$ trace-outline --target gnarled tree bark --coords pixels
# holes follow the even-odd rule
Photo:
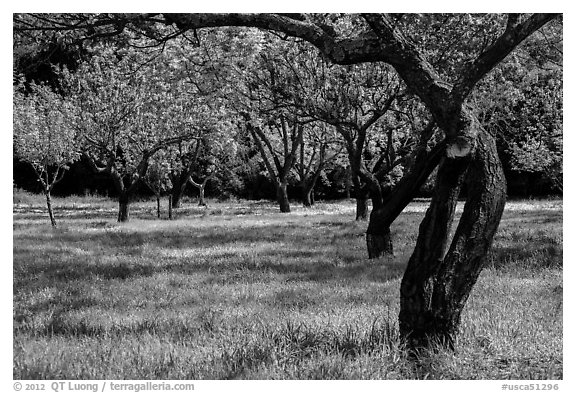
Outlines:
[[[437,184],[431,204],[420,226],[416,247],[409,261],[401,286],[401,308],[399,318],[400,333],[409,349],[428,347],[431,342],[437,342],[449,348],[453,348],[462,309],[482,269],[504,208],[506,193],[506,184],[501,163],[497,154],[495,139],[484,130],[480,130],[476,142],[475,150],[471,158],[445,158],[439,169]],[[463,213],[447,254],[448,238],[460,189],[465,179],[468,187],[468,193]]]

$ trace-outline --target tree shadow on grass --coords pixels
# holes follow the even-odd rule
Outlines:
[[[397,279],[403,272],[405,263],[397,263],[398,259],[369,261],[364,254],[363,229],[354,222],[312,221],[304,220],[300,222],[287,222],[272,223],[262,226],[212,226],[197,228],[187,225],[180,228],[151,228],[146,231],[135,231],[118,226],[109,225],[106,221],[90,221],[86,227],[58,228],[54,230],[14,235],[14,293],[32,288],[57,287],[69,282],[99,280],[130,280],[165,273],[181,275],[202,275],[204,280],[219,283],[251,282],[277,280],[322,282],[339,281],[352,283],[359,282],[383,282]]]
[[[14,249],[14,293],[33,287],[58,287],[64,282],[100,279],[105,280],[126,280],[166,273],[182,275],[207,275],[207,281],[224,283],[270,281],[272,275],[283,280],[323,282],[335,281],[352,282],[383,282],[397,279],[403,272],[405,263],[398,263],[396,259],[367,260],[364,256],[356,256],[355,252],[333,244],[333,240],[348,235],[334,230],[326,238],[326,244],[318,244],[317,239],[310,239],[304,234],[290,233],[280,237],[277,232],[283,229],[272,226],[247,229],[239,228],[205,233],[195,238],[189,234],[160,231],[145,233],[103,232],[93,233],[66,232],[57,236],[57,241],[51,243],[48,238],[38,246],[38,235],[20,235]],[[154,251],[174,252],[173,256],[157,256]],[[343,226],[340,232],[349,230]],[[290,230],[298,233],[298,227]]]
[[[486,266],[492,268],[499,270],[508,269],[533,271],[548,268],[562,268],[563,264],[562,246],[557,245],[544,242],[532,242],[526,243],[510,245],[495,245],[490,252],[488,256]]]
[[[156,265],[125,261],[99,264],[65,258],[54,258],[15,266],[14,279],[14,293],[36,287],[61,287],[63,283],[78,281],[103,280],[131,280],[166,273],[181,275],[208,275],[207,283],[232,284],[240,282],[270,281],[270,275],[280,276],[285,281],[301,281],[324,282],[337,281],[345,283],[372,282],[387,282],[401,277],[405,267],[402,263],[387,263],[383,259],[376,262],[361,261],[345,265],[336,265],[324,262],[305,262],[290,260],[276,261],[278,254],[262,253],[260,262],[242,260],[230,263],[205,261],[195,262],[190,260]]]
[[[349,241],[353,242],[364,236],[358,228],[348,225],[333,226],[329,223],[315,223],[312,233],[320,235],[311,235],[311,228],[305,224],[297,225],[270,224],[264,226],[242,227],[205,227],[198,230],[193,227],[184,227],[177,231],[172,228],[161,229],[151,228],[145,232],[123,231],[114,226],[108,226],[104,220],[91,224],[89,229],[96,229],[96,231],[72,231],[61,229],[29,234],[28,233],[18,234],[14,239],[14,251],[17,252],[19,247],[33,247],[40,249],[54,243],[83,249],[88,253],[97,249],[104,250],[106,254],[114,254],[141,255],[144,247],[155,250],[204,250],[208,251],[216,247],[224,249],[246,244],[256,248],[261,244],[277,244],[281,255],[285,257],[314,257],[317,253],[316,249],[326,246],[334,247],[334,243]]]
[[[520,224],[526,224],[533,225],[537,224],[556,223],[561,224],[563,220],[563,212],[555,210],[547,210],[525,211],[519,210],[521,211],[505,211],[501,221],[501,225],[511,225],[516,226]]]

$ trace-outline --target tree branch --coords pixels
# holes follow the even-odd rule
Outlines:
[[[561,14],[534,14],[524,22],[518,23],[519,18],[517,14],[510,14],[508,18],[506,30],[494,43],[487,48],[471,63],[464,69],[459,79],[454,85],[452,92],[455,102],[462,104],[474,87],[476,83],[480,80],[530,35],[550,21],[559,16]]]
[[[388,53],[387,58],[382,60],[392,65],[407,85],[411,89],[425,102],[437,120],[443,123],[445,118],[449,118],[452,113],[452,109],[450,93],[452,86],[441,78],[437,71],[433,67],[395,25],[390,16],[383,14],[362,14],[363,17],[380,40],[382,45],[382,50]]]
[[[83,155],[86,159],[89,165],[93,172],[98,173],[104,173],[109,172],[109,161],[105,167],[99,167],[94,158],[85,152],[84,151]]]

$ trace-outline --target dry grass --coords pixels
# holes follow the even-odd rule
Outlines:
[[[489,262],[467,303],[456,353],[431,353],[415,366],[398,348],[397,323],[399,284],[426,203],[412,203],[393,226],[397,252],[395,258],[375,261],[367,260],[363,235],[366,224],[354,222],[353,203],[320,204],[311,210],[294,206],[294,214],[280,214],[272,203],[211,203],[207,210],[187,203],[175,221],[155,220],[155,203],[138,202],[132,207],[132,222],[116,224],[116,204],[108,200],[84,198],[55,199],[54,205],[60,226],[52,231],[44,211],[42,198],[29,196],[14,198],[14,379],[222,379],[227,378],[278,379],[553,379],[562,378],[562,202],[513,202],[508,205]]]

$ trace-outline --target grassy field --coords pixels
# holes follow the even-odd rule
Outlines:
[[[104,198],[55,198],[54,204],[59,227],[51,229],[42,198],[20,193],[14,197],[13,217],[14,297],[13,375],[15,379],[507,379],[562,379],[562,244],[562,201],[509,202],[488,262],[466,306],[456,353],[431,353],[418,364],[408,361],[398,348],[397,323],[400,278],[417,236],[417,228],[427,203],[413,202],[392,227],[396,250],[394,259],[367,260],[364,235],[366,223],[355,223],[353,202],[321,203],[309,210],[295,205],[292,214],[279,214],[274,204],[261,202],[211,202],[206,210],[187,202],[174,221],[155,219],[155,202],[134,204],[130,223],[116,224],[117,204]]]

